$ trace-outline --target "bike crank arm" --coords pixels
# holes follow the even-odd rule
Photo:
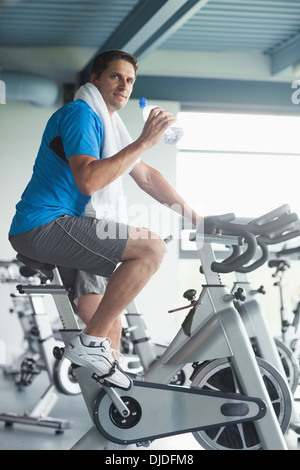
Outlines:
[[[115,408],[120,415],[124,418],[128,417],[130,415],[130,411],[129,409],[121,398],[119,394],[115,389],[114,387],[107,386],[101,385],[103,389],[110,398],[115,407]]]

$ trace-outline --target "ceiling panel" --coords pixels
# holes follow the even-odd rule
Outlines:
[[[200,10],[159,46],[163,49],[178,50],[210,51],[231,50],[254,50],[267,52],[300,32],[300,1],[268,1],[258,0],[248,1],[244,0],[220,1],[211,0]]]
[[[118,33],[119,28],[129,22],[137,7],[139,7],[139,17],[144,16],[144,23],[151,14],[150,4],[155,11],[167,5],[170,10],[170,17],[174,12],[171,5],[178,5],[177,9],[184,21],[178,21],[167,33],[166,28],[162,31],[162,41],[156,45],[158,49],[197,51],[210,51],[250,49],[267,52],[300,33],[300,1],[258,0],[249,1],[245,0],[211,0],[203,2],[170,0],[141,0],[1,0],[0,5],[0,47],[76,46],[81,47],[101,47],[111,38]],[[191,17],[183,17],[190,5],[197,6]],[[180,5],[187,8],[180,11]],[[157,32],[153,24],[153,33]]]
[[[3,1],[0,5],[0,46],[19,47],[38,46],[75,46],[96,47],[102,44],[113,33],[139,0],[111,0],[107,1],[63,0],[32,0],[14,1]]]
[[[167,60],[174,58],[173,52],[178,52],[178,57],[185,53],[211,54],[210,63],[218,60],[223,68],[228,56],[221,57],[216,53],[256,53],[266,58],[265,66],[269,71],[263,75],[263,81],[277,79],[284,70],[300,68],[300,0],[285,1],[277,0],[94,0],[0,0],[0,71],[10,70],[36,73],[40,70],[41,74],[51,79],[70,78],[71,74],[81,77],[80,82],[87,79],[91,62],[97,52],[106,49],[123,49],[137,55],[141,63],[153,53],[168,51]],[[238,62],[234,64],[235,76],[214,75],[215,78],[254,79],[253,75],[245,76],[243,65]],[[178,69],[176,73],[172,67],[172,76],[182,76],[183,64],[178,59]],[[275,89],[270,99],[278,93]],[[240,66],[240,73],[235,72]],[[39,58],[41,66],[36,62]],[[180,100],[180,89],[178,95]]]

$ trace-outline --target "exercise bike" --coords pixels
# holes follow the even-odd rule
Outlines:
[[[298,358],[298,365],[300,362],[300,340],[299,331],[300,309],[300,301],[297,302],[296,306],[292,311],[288,311],[286,307],[284,289],[284,278],[285,274],[290,267],[289,259],[299,259],[300,247],[296,247],[288,248],[284,248],[277,252],[268,263],[268,266],[272,269],[276,269],[272,275],[275,279],[274,286],[277,286],[279,291],[280,311],[281,337],[280,339],[285,347],[292,350],[294,355]],[[290,364],[288,356],[286,360],[287,366]]]
[[[0,421],[4,421],[6,426],[11,426],[15,423],[26,425],[53,428],[58,435],[73,426],[72,421],[64,419],[51,417],[49,414],[57,402],[61,394],[73,396],[80,394],[81,390],[69,361],[65,358],[59,361],[53,356],[53,347],[62,347],[63,343],[59,331],[55,331],[48,314],[44,303],[42,293],[22,295],[17,292],[11,293],[12,305],[10,313],[17,315],[23,332],[24,351],[10,364],[3,367],[3,375],[8,379],[12,378],[17,389],[21,391],[29,387],[42,372],[46,372],[49,382],[47,387],[30,412],[25,413],[20,415],[12,412],[6,412],[0,413]],[[15,285],[19,282],[29,279],[33,286],[45,284],[49,278],[40,272],[25,266],[17,260],[1,262],[1,282]]]
[[[293,395],[298,387],[300,373],[299,364],[296,355],[292,349],[280,339],[271,335],[266,320],[264,313],[259,303],[255,297],[259,294],[266,294],[262,285],[255,290],[249,281],[246,273],[237,272],[236,275],[236,281],[234,284],[233,290],[243,289],[243,296],[245,300],[240,302],[236,300],[236,307],[241,315],[247,330],[256,355],[265,359],[276,367],[282,375],[286,377]]]
[[[290,389],[285,379],[274,367],[255,355],[243,322],[233,302],[235,297],[222,282],[220,274],[232,272],[250,262],[255,255],[258,237],[278,231],[290,231],[297,218],[286,205],[248,223],[238,223],[233,214],[210,218],[217,230],[216,235],[206,235],[198,231],[191,234],[191,239],[196,243],[201,263],[201,271],[207,279],[199,298],[188,313],[178,333],[161,356],[139,375],[133,377],[133,387],[126,392],[110,385],[105,379],[91,374],[85,367],[73,367],[92,421],[91,429],[71,448],[75,450],[94,450],[107,448],[108,442],[125,446],[129,444],[148,445],[154,440],[178,434],[191,433],[203,448],[218,450],[284,450],[288,449],[284,436],[289,427],[292,410],[292,398]],[[51,294],[57,307],[63,327],[61,333],[64,343],[68,344],[72,338],[81,332],[56,266],[46,266],[47,270],[54,271],[55,278],[52,285],[38,286],[18,285],[19,293],[40,292]],[[242,246],[247,248],[242,254],[217,262],[213,247],[215,243],[227,246]],[[170,380],[187,364],[194,364],[190,387],[171,385]],[[32,267],[46,269],[44,264],[18,255],[18,259]],[[63,358],[63,351],[57,347],[54,352],[57,359]]]
[[[251,272],[264,264],[268,259],[268,250],[264,242],[259,239],[259,244],[262,254],[255,262],[250,265],[241,267],[236,273],[236,281],[234,284],[232,292],[236,292],[234,304],[241,316],[256,356],[262,358],[277,369],[283,377],[285,377],[293,395],[294,395],[298,387],[300,370],[297,357],[292,350],[279,338],[273,337],[269,330],[264,313],[259,303],[256,299],[256,294],[265,294],[264,287],[261,285],[258,289],[254,289],[248,280],[247,273]],[[293,410],[289,427],[298,434],[300,434],[300,423],[298,413],[295,404],[296,400],[294,398],[293,403]],[[269,240],[265,237],[265,241],[269,241],[273,244],[281,243],[289,238],[293,238],[299,236],[299,230],[295,230],[285,235],[276,234],[276,237]]]

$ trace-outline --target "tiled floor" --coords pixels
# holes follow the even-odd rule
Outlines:
[[[0,420],[0,450],[70,450],[84,434],[90,429],[92,424],[81,394],[76,396],[59,395],[59,399],[51,410],[50,416],[54,418],[58,418],[72,421],[72,426],[61,434],[56,434],[54,429],[42,427],[20,424],[15,424],[11,426],[7,426]],[[36,378],[32,384],[22,391],[17,390],[12,379],[7,377],[0,371],[0,414],[10,412],[22,415],[30,412],[44,392],[48,385],[46,373],[43,372]],[[134,445],[120,448],[123,450],[172,450],[176,451],[193,450],[191,451],[203,450],[191,433],[162,439],[152,442],[149,448],[142,447],[138,448]],[[297,436],[293,433],[289,432],[286,438],[289,448],[295,450],[299,449]],[[106,449],[116,449],[116,445],[112,444]]]

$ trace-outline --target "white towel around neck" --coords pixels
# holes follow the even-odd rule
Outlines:
[[[109,158],[128,145],[133,141],[120,117],[116,111],[112,117],[109,115],[107,107],[100,92],[97,87],[89,82],[79,88],[75,95],[74,100],[81,100],[87,103],[99,117],[103,125],[103,151],[102,158]],[[100,218],[107,218],[127,223],[127,213],[122,182],[123,176],[121,176],[109,184],[92,195],[90,200],[85,209],[85,215]],[[129,173],[134,165],[125,172],[125,175]],[[136,163],[141,160],[139,158]]]

